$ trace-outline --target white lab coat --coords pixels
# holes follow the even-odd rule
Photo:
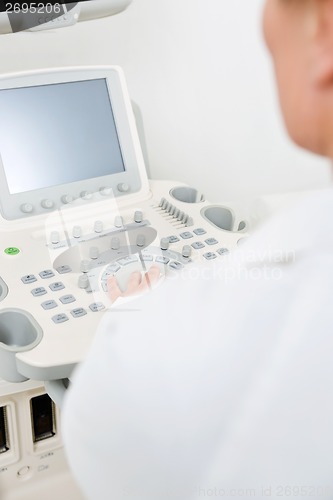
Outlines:
[[[333,190],[329,189],[306,199],[296,207],[281,214],[266,224],[240,248],[236,260],[219,259],[219,264],[200,269],[201,278],[167,282],[153,293],[106,314],[88,358],[78,370],[64,408],[63,425],[64,440],[71,466],[88,499],[93,500],[139,500],[173,498],[188,500],[203,498],[333,498]]]

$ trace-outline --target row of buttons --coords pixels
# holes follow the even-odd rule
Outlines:
[[[39,297],[46,294],[47,292],[47,290],[43,287],[38,287],[30,291],[34,297]],[[61,282],[56,282],[49,285],[50,290],[54,292],[56,292],[64,289],[65,287],[65,285]]]
[[[37,280],[36,276],[32,274],[22,276],[21,281],[25,284],[30,284],[36,282]],[[40,271],[39,276],[43,279],[47,279],[51,278],[55,276],[54,272],[51,270],[45,270],[41,272]],[[65,266],[61,266],[56,269],[59,274],[63,274],[71,272],[73,270],[67,265],[63,265]]]
[[[84,308],[80,307],[72,310],[70,312],[73,318],[79,318],[84,316],[88,313],[87,312]],[[68,316],[64,313],[60,313],[52,317],[52,320],[57,324],[65,322],[69,320]],[[89,307],[92,312],[98,312],[104,310],[105,308],[104,304],[100,302],[96,302],[98,303],[92,303]]]

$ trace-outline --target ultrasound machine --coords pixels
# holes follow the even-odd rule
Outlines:
[[[0,79],[0,375],[0,461],[0,499],[16,500],[47,497],[36,493],[47,480],[48,498],[53,499],[50,484],[59,485],[59,476],[71,500],[81,498],[65,468],[59,423],[61,399],[73,370],[85,357],[103,314],[113,308],[107,293],[107,278],[114,275],[124,291],[132,271],[146,272],[152,265],[159,266],[162,277],[174,276],[199,263],[212,263],[224,258],[247,234],[247,223],[229,206],[209,203],[198,190],[178,182],[148,179],[133,111],[122,70],[114,66],[59,68],[4,75]]]

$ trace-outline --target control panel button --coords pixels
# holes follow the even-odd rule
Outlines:
[[[191,217],[187,217],[185,221],[183,222],[185,222],[185,226],[188,227],[189,227],[193,226],[194,222],[193,218]]]
[[[211,252],[208,252],[203,255],[205,259],[210,260],[216,259],[217,257],[215,253]]]
[[[200,236],[206,234],[206,233],[205,229],[201,228],[196,228],[198,229],[194,229],[193,231],[196,235]]]
[[[55,291],[59,291],[65,288],[65,285],[61,282],[57,282],[50,284],[49,287],[52,291],[57,292]]]
[[[60,300],[62,304],[68,304],[76,301],[75,297],[73,295],[69,294],[61,297],[60,297],[59,301]]]
[[[105,309],[105,307],[103,303],[102,302],[99,302],[91,304],[90,303],[89,308],[90,308],[92,312],[97,312]]]
[[[101,233],[103,230],[103,226],[104,228],[103,222],[99,220],[97,220],[96,222],[95,220],[94,227],[94,232],[99,233]]]
[[[221,248],[217,250],[217,253],[220,255],[227,255],[229,252],[230,251],[226,248]]]
[[[144,247],[146,243],[146,239],[145,235],[141,234],[140,233],[137,237],[136,241],[136,245],[139,247]]]
[[[218,242],[215,238],[209,238],[205,240],[205,242],[206,244],[211,246],[219,243]]]
[[[30,284],[37,281],[36,277],[34,276],[36,275],[26,275],[21,278],[21,281],[25,284]]]
[[[134,221],[137,223],[141,223],[143,220],[143,212],[141,211],[135,211],[134,217]]]
[[[34,208],[32,204],[28,203],[25,203],[21,205],[20,208],[22,212],[28,214],[33,212],[33,208]]]
[[[123,226],[123,217],[119,216],[116,216],[114,220],[114,226],[118,228],[124,227]]]
[[[41,201],[41,204],[42,208],[47,209],[52,209],[54,206],[54,202],[52,200],[48,199],[45,199]]]
[[[142,257],[143,261],[148,262],[152,262],[153,260],[153,256],[149,254],[142,254]]]
[[[194,242],[192,245],[193,248],[197,250],[201,249],[205,247],[205,244],[203,242],[197,241],[199,242]]]
[[[129,191],[130,187],[127,183],[119,183],[117,186],[117,188],[119,192],[123,192],[124,193]]]
[[[87,275],[86,274],[82,274],[78,279],[78,284],[79,288],[84,289],[88,288],[89,284],[89,279]]]
[[[179,270],[183,269],[184,265],[177,261],[172,261],[169,265],[169,267],[175,270]]]
[[[49,300],[47,301],[46,301],[41,304],[43,308],[43,309],[48,310],[52,309],[56,307],[57,307],[57,303],[53,300]]]
[[[120,247],[120,241],[118,237],[115,237],[111,238],[111,249],[114,250],[118,250]]]
[[[170,243],[170,244],[179,242],[181,240],[176,236],[173,235],[168,238]]]
[[[57,324],[63,323],[69,320],[68,316],[66,314],[62,313],[57,315],[56,315],[52,317],[52,320]]]
[[[156,262],[159,263],[163,263],[161,264],[167,265],[170,261],[170,259],[166,257],[164,257],[160,256],[156,258]]]
[[[64,204],[68,204],[74,201],[74,197],[72,195],[66,194],[61,197],[61,202]]]
[[[39,276],[43,279],[48,279],[55,276],[54,272],[51,270],[45,270],[41,272],[40,271]]]
[[[136,256],[129,256],[127,257],[126,257],[117,261],[121,266],[126,266],[130,264],[138,262],[138,260]]]
[[[191,246],[187,245],[184,245],[182,251],[182,256],[186,258],[189,258],[191,256],[192,250]]]
[[[99,248],[97,247],[91,247],[89,250],[89,257],[94,260],[97,259],[98,259],[99,255]]]
[[[101,187],[99,191],[102,196],[108,196],[112,194],[112,188],[107,186],[102,186],[104,187]]]
[[[9,247],[4,250],[5,254],[12,256],[18,255],[20,252],[20,250],[16,247]]]
[[[82,230],[81,226],[77,226],[79,225],[75,226],[74,226],[72,230],[72,234],[74,238],[80,238],[82,234]]]
[[[58,231],[52,231],[50,237],[51,244],[58,244],[60,240],[60,236]]]
[[[46,294],[47,292],[45,288],[43,287],[38,287],[30,291],[34,297],[39,297]]]
[[[92,197],[92,193],[89,191],[85,190],[80,193],[80,197],[85,200],[90,200]]]
[[[81,261],[80,266],[80,271],[84,273],[86,273],[90,271],[91,267],[91,261],[85,259]]]
[[[163,250],[167,250],[169,247],[170,246],[170,242],[169,238],[162,238],[160,244],[160,248]]]
[[[193,237],[193,234],[190,232],[187,231],[180,234],[180,235],[182,239],[189,239]]]
[[[58,267],[57,266],[56,271],[60,274],[64,274],[72,272],[72,270],[70,266],[68,265],[63,265]]]
[[[119,264],[110,264],[107,268],[105,272],[103,274],[103,278],[110,276],[112,276],[118,271],[122,268],[121,267]]]
[[[87,313],[87,311],[83,308],[76,308],[71,311],[72,316],[75,318],[81,317],[86,315]]]

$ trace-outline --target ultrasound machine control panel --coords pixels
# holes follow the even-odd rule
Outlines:
[[[209,262],[224,258],[247,233],[247,226],[229,207],[210,203],[195,189],[177,182],[148,180],[132,108],[122,70],[116,66],[63,68],[8,75],[0,80],[0,377],[11,382],[19,382],[29,379],[52,381],[69,377],[73,369],[85,356],[102,315],[111,307],[106,288],[108,276],[115,276],[123,290],[132,271],[137,270],[144,272],[153,264],[159,266],[163,275],[174,274],[198,262]]]

